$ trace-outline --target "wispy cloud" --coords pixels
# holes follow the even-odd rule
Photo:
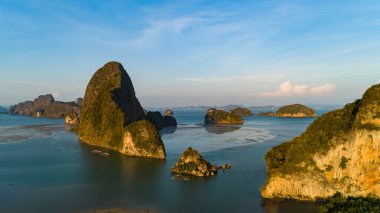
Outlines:
[[[324,83],[326,84],[322,84],[322,85],[311,88],[310,91],[311,94],[319,96],[331,93],[332,92],[335,90],[335,86],[329,83]]]
[[[277,90],[273,92],[266,92],[257,94],[258,96],[267,97],[286,97],[297,96],[301,96],[309,94],[319,96],[329,94],[335,90],[335,86],[329,83],[327,83],[317,86],[309,88],[309,86],[305,85],[294,85],[294,87],[290,81],[287,81],[280,84],[278,90]]]
[[[217,77],[210,77],[206,78],[198,77],[177,77],[176,79],[178,80],[191,82],[198,83],[206,82],[209,83],[217,83],[224,82],[235,83],[256,82],[276,82],[279,80],[283,79],[283,75],[231,75],[233,76]]]

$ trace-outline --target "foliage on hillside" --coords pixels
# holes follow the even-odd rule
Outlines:
[[[243,118],[241,116],[233,114],[234,113],[227,112],[223,110],[211,109],[210,108],[205,116],[205,123],[208,124],[243,124],[244,122]]]
[[[231,113],[232,113],[239,116],[253,116],[253,113],[247,108],[242,107],[238,107],[233,109],[232,108]]]
[[[304,166],[300,166],[301,162],[313,167],[315,163],[312,158],[315,153],[326,153],[331,147],[344,142],[348,133],[355,129],[377,130],[379,127],[371,123],[367,123],[379,113],[380,99],[380,84],[373,86],[367,90],[362,99],[357,100],[353,103],[347,104],[344,108],[332,111],[321,116],[312,123],[303,134],[289,142],[284,143],[272,148],[266,155],[265,158],[268,168],[268,172],[272,172],[278,169],[282,174],[290,173],[294,171],[300,171],[306,167]],[[345,166],[343,162],[341,166]]]
[[[294,104],[290,105],[287,105],[280,108],[276,111],[276,115],[293,114],[302,113],[309,116],[312,116],[316,114],[315,110],[300,104]]]
[[[320,213],[355,213],[380,212],[380,200],[379,198],[371,197],[345,197],[340,193],[336,193],[335,195],[328,199],[327,203],[319,208],[318,211]]]
[[[123,130],[124,126],[128,124],[141,119],[145,116],[143,110],[135,97],[133,86],[129,77],[120,63],[114,62],[109,62],[101,68],[94,74],[87,87],[80,116],[81,120],[79,127],[79,136],[82,141],[96,145],[114,148],[121,148],[122,144]]]
[[[160,158],[164,158],[165,156],[165,152],[164,145],[159,134],[154,125],[150,122],[146,120],[139,120],[141,121],[134,122],[130,124],[125,127],[125,132],[127,132],[131,134],[133,142],[135,147],[141,151],[139,152],[146,152],[150,154],[152,156]],[[161,153],[163,149],[164,153]]]

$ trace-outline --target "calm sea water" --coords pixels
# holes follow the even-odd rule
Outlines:
[[[110,154],[109,158],[92,152],[97,148],[79,143],[76,135],[66,131],[63,119],[32,118],[23,116],[13,116],[0,114],[0,212],[89,212],[100,209],[149,210],[172,213],[184,212],[315,212],[316,204],[293,201],[262,200],[259,190],[265,182],[266,174],[264,155],[269,149],[302,133],[314,119],[310,118],[295,118],[253,117],[245,118],[245,124],[240,126],[203,126],[203,111],[176,111],[175,116],[180,125],[175,129],[166,129],[161,132],[167,153],[167,160],[157,160],[129,157],[102,149]],[[190,146],[198,150],[209,162],[218,164],[227,163],[233,165],[229,171],[220,171],[216,177],[182,179],[172,175],[169,170],[175,163],[181,153]]]

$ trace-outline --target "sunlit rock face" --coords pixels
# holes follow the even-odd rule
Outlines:
[[[97,146],[113,149],[127,155],[158,158],[165,158],[165,150],[161,139],[157,130],[152,123],[145,120],[145,115],[144,111],[136,97],[132,81],[121,64],[117,62],[109,62],[97,71],[95,73],[87,86],[80,116],[80,122],[78,132],[79,138],[82,142]]]
[[[174,112],[172,110],[168,109],[166,109],[164,113],[165,116],[174,116]]]
[[[266,155],[267,171],[267,180],[262,189],[262,197],[273,198],[279,197],[312,200],[319,198],[325,198],[332,195],[337,191],[345,195],[355,196],[380,195],[380,84],[373,86],[367,90],[361,99],[347,105],[341,109],[324,114],[309,126],[305,132],[291,141],[272,148]]]
[[[65,117],[65,120],[66,124],[73,125],[78,125],[80,121],[79,114],[77,112],[73,111],[72,111],[68,113],[67,113]]]

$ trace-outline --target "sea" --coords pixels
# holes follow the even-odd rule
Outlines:
[[[245,117],[244,125],[203,125],[205,111],[193,110],[173,111],[178,123],[178,128],[165,128],[160,133],[165,146],[167,155],[165,160],[159,160],[125,156],[116,152],[80,143],[76,134],[68,131],[63,119],[35,118],[18,115],[0,114],[0,212],[141,212],[183,213],[208,212],[316,212],[318,203],[278,199],[262,199],[260,189],[266,181],[266,168],[264,156],[272,147],[289,140],[301,134],[315,118],[306,118]],[[174,166],[180,155],[188,146],[198,150],[204,158],[213,164],[220,165],[228,162],[233,168],[223,171],[219,170],[216,177],[188,177],[171,174],[170,168]],[[317,111],[319,116],[327,111]]]

